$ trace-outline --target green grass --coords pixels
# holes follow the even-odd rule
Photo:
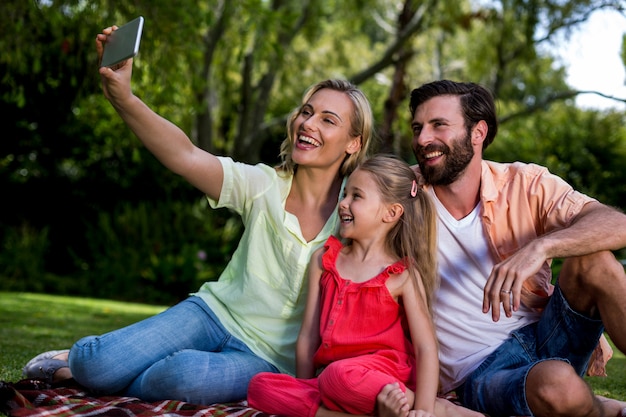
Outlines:
[[[0,381],[16,381],[23,378],[21,372],[23,366],[33,357],[42,352],[55,349],[70,348],[74,342],[84,336],[102,333],[125,326],[162,311],[165,307],[74,297],[55,296],[44,294],[0,292]]]
[[[77,340],[85,335],[98,334],[122,327],[162,311],[165,307],[74,297],[55,296],[42,294],[0,292],[0,381],[17,381],[22,378],[21,369],[30,358],[44,351],[69,347]],[[588,378],[589,383],[597,394],[619,399],[626,399],[626,357],[616,349],[614,355],[607,368],[608,377],[600,377]]]

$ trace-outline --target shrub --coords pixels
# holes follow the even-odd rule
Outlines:
[[[161,202],[121,203],[111,212],[99,212],[94,220],[76,219],[87,247],[66,247],[70,255],[70,272],[61,276],[50,272],[46,267],[46,257],[50,257],[52,245],[47,227],[40,229],[27,225],[19,227],[3,227],[0,242],[0,290],[42,292],[162,304],[173,304],[199,288],[203,282],[217,279],[228,260],[241,235],[241,221],[229,211],[208,209],[206,198],[193,202]]]
[[[196,290],[202,282],[218,278],[240,236],[239,220],[226,211],[207,210],[206,198],[192,204],[179,202],[161,203],[144,202],[134,205],[123,203],[112,213],[101,212],[96,223],[86,226],[86,235],[91,257],[87,259],[76,257],[81,279],[91,284],[89,295],[97,297],[170,304],[184,298],[191,292]]]

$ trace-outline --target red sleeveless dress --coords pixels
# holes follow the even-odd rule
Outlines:
[[[377,395],[386,384],[398,382],[404,391],[407,386],[414,390],[415,380],[414,351],[409,337],[403,307],[392,298],[385,284],[390,275],[402,273],[406,268],[403,262],[399,261],[387,267],[376,276],[364,282],[356,283],[342,278],[336,268],[336,260],[342,248],[341,242],[332,235],[325,244],[326,251],[322,256],[323,271],[320,281],[320,327],[321,343],[314,357],[314,364],[323,369],[316,378],[305,380],[283,374],[261,373],[252,378],[248,390],[248,401],[250,406],[267,413],[293,417],[314,416],[321,403],[331,410],[355,414],[374,415]]]

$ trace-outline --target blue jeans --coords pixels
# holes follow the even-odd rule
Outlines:
[[[146,401],[172,399],[199,404],[234,401],[246,398],[248,383],[252,376],[260,372],[279,372],[276,367],[256,355],[242,342],[228,333],[213,312],[201,298],[193,296],[157,315],[118,330],[99,336],[88,336],[75,343],[69,354],[69,365],[74,378],[78,383],[101,394],[119,394],[136,397]]]
[[[554,292],[539,321],[517,330],[473,372],[457,390],[460,399],[465,406],[492,416],[533,416],[528,406],[525,391],[526,378],[531,368],[539,362],[547,360],[562,360],[572,365],[581,378],[586,371],[589,360],[604,330],[603,322],[582,315],[571,309],[557,284]]]

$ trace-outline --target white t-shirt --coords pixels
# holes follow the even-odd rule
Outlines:
[[[494,260],[491,254],[481,221],[480,213],[481,204],[477,205],[469,215],[458,221],[445,209],[430,186],[429,191],[434,200],[438,215],[438,257],[440,286],[436,293],[434,307],[436,331],[440,346],[439,356],[441,370],[440,374],[443,394],[457,388],[473,370],[509,336],[510,332],[539,319],[540,314],[522,306],[508,319],[502,311],[499,322],[492,321],[491,311],[483,314],[482,307],[484,286],[494,265]]]

